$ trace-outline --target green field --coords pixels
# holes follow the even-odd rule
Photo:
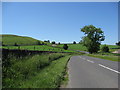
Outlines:
[[[113,52],[119,49],[116,48],[120,48],[120,46],[114,45],[108,45],[110,53],[111,52]],[[101,47],[103,46],[102,44]]]
[[[21,56],[19,59],[16,55],[16,53],[13,54],[9,53],[7,57],[3,57],[3,69],[2,67],[3,73],[3,85],[2,83],[3,88],[57,88],[59,87],[65,73],[66,66],[68,61],[70,57],[70,55],[68,54],[55,53],[45,54],[40,54],[30,55],[23,57]]]
[[[0,38],[2,38],[0,41],[1,43],[2,41],[4,45],[14,45],[15,43],[19,45],[36,45],[38,42],[38,40],[30,37],[23,36],[11,35],[0,35]],[[41,41],[39,40],[41,44],[43,41]],[[47,42],[46,44],[48,44]],[[44,41],[44,43],[45,43],[45,42]]]
[[[63,44],[62,44],[55,46],[60,48],[58,48],[52,47],[52,44],[44,42],[39,40],[41,42],[39,43],[43,43],[48,45],[37,45],[38,41],[38,40],[30,37],[19,36],[15,35],[0,35],[1,39],[2,37],[1,43],[2,41],[4,45],[9,45],[7,46],[3,46],[3,48],[10,49],[21,49],[34,50],[49,51],[64,52],[73,52],[73,50],[76,51],[74,50],[87,51],[86,47],[81,44],[68,44],[68,50],[65,50],[61,47],[63,47]],[[108,45],[110,50],[110,52],[112,52],[117,50],[119,49],[115,49],[119,47],[115,45]],[[18,45],[22,45],[20,47],[14,46],[9,46],[11,45],[15,45],[16,42]],[[99,46],[101,47],[104,45]],[[29,46],[24,46],[27,45]]]
[[[89,56],[99,58],[107,60],[115,61],[119,61],[120,62],[119,56],[113,55],[112,54],[110,55],[111,54],[107,55],[95,54],[87,54],[87,56]]]
[[[87,50],[86,47],[81,44],[66,44],[68,45],[68,49],[72,50],[76,50],[85,51]],[[62,43],[61,45],[57,45],[57,47],[61,47],[62,49],[63,45]]]
[[[69,48],[67,49],[74,50],[87,51],[86,47],[81,44],[68,44]],[[115,49],[120,47],[116,45],[107,45],[109,48],[110,52],[112,52],[117,50],[119,49]],[[57,47],[61,47],[62,49],[63,45],[63,44],[55,46]],[[100,47],[101,49],[103,45],[101,45]]]
[[[1,48],[10,49],[15,49],[26,50],[30,50],[43,51],[48,51],[61,52],[74,52],[76,51],[69,50],[65,50],[62,48],[58,48],[46,45],[32,45],[30,46],[4,46]]]

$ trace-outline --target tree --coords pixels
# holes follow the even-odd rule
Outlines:
[[[41,45],[40,41],[38,39],[37,44],[37,45]]]
[[[109,52],[109,47],[107,45],[103,45],[101,49],[102,52]]]
[[[80,40],[79,44],[82,44],[82,40]]]
[[[73,40],[73,44],[76,44],[75,40],[74,42]]]
[[[58,44],[60,45],[60,41]]]
[[[65,43],[63,47],[66,51],[68,48],[67,43],[66,45]]]
[[[89,26],[85,26],[81,29],[82,33],[83,31],[85,35],[86,36],[82,37],[82,43],[85,47],[86,45],[87,50],[91,53],[97,53],[100,49],[100,45],[102,40],[103,42],[105,38],[103,31],[102,32],[101,28],[96,28],[96,27],[92,25],[87,25]]]
[[[55,44],[55,41],[52,41],[52,44]]]
[[[46,42],[50,43],[50,40],[46,40],[48,41],[44,40],[44,42]]]
[[[15,42],[14,46],[18,46],[17,42],[16,44]]]
[[[49,43],[50,43],[50,40],[46,41]]]
[[[44,45],[44,42],[42,42],[42,45]]]
[[[116,45],[120,46],[120,40],[117,44],[116,42]]]
[[[1,43],[3,47],[4,46],[5,46],[3,42]]]

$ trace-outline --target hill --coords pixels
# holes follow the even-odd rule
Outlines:
[[[4,35],[0,35],[0,38],[2,38],[0,41],[3,42],[4,45],[14,45],[15,43],[19,45],[34,45],[38,44],[38,41],[40,41],[41,45],[43,42],[44,41],[42,41],[35,39],[31,37],[21,36],[16,35],[12,35],[2,34]],[[47,43],[44,42],[46,45]]]

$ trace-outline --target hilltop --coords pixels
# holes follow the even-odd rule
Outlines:
[[[14,35],[6,34],[2,34],[4,35],[0,35],[0,38],[2,38],[0,41],[3,42],[4,45],[14,45],[16,43],[19,45],[35,45],[39,42],[38,41],[42,44],[43,43],[48,44],[44,42],[33,38],[32,37],[22,36]]]

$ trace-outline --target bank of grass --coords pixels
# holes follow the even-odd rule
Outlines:
[[[59,86],[60,85],[60,81],[62,80],[64,72],[65,72],[65,67],[70,56],[70,54],[68,57],[68,54],[54,53],[50,53],[52,54],[39,54],[31,56],[27,56],[23,58],[16,58],[16,57],[9,54],[8,57],[3,58],[3,69],[2,67],[3,73],[3,88],[35,88],[55,88]]]
[[[88,56],[99,58],[112,61],[116,61],[120,62],[119,56],[114,55],[110,54],[105,54],[107,55],[103,54],[105,55],[99,54],[85,54]]]
[[[69,58],[70,58],[70,56],[66,56],[64,57],[54,61],[47,67],[42,70],[34,77],[33,77],[30,79],[24,82],[23,81],[20,87],[21,88],[58,88],[60,85],[60,83],[63,79],[65,73],[65,69],[67,68],[65,68]]]

